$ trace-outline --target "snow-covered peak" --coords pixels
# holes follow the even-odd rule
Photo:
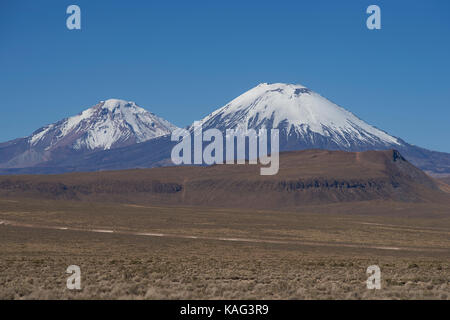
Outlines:
[[[105,101],[101,101],[99,105],[102,109],[106,109],[110,111],[115,111],[126,112],[127,109],[133,109],[133,112],[138,112],[140,113],[147,112],[146,110],[140,107],[133,101],[128,101],[120,99],[109,99]]]
[[[104,100],[101,106],[101,107],[105,109],[111,110],[111,111],[117,108],[123,108],[123,107],[135,105],[135,103],[131,101],[127,101],[119,99],[109,99],[105,101]]]
[[[146,141],[161,136],[166,135],[173,131],[176,127],[169,122],[140,107],[135,102],[116,99],[109,99],[99,103],[92,107],[83,111],[79,114],[65,119],[37,130],[28,140],[32,147],[38,147],[47,150],[54,149],[60,147],[69,147],[76,150],[84,149],[88,150],[103,149],[108,149]]]
[[[213,127],[220,129],[238,129],[243,130],[265,128],[278,128],[284,130],[287,135],[295,135],[301,139],[314,139],[312,135],[319,135],[339,146],[349,146],[365,144],[382,145],[396,145],[400,144],[398,139],[366,123],[348,111],[302,85],[296,84],[272,83],[274,84],[262,83],[239,96],[221,108],[215,111],[200,121],[204,128]]]

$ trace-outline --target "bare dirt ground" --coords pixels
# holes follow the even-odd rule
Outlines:
[[[2,199],[0,205],[0,299],[349,299],[450,299],[450,215],[446,204],[373,201],[304,206],[294,211],[282,211],[155,206],[134,204],[18,199]],[[82,276],[82,291],[73,291],[66,289],[66,270],[69,265],[80,265]],[[381,269],[382,290],[367,290],[366,285],[366,268],[371,265],[378,265]]]

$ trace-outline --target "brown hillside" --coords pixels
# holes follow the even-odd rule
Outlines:
[[[407,201],[444,202],[449,201],[449,195],[442,190],[436,181],[409,163],[396,151],[378,151],[354,152],[314,150],[281,153],[279,174],[272,176],[260,176],[259,165],[217,165],[209,167],[171,167],[88,173],[74,173],[59,175],[0,176],[0,197],[22,197],[94,201],[112,201],[141,204],[187,205],[217,207],[284,208],[307,204],[356,201],[380,199],[384,200]]]

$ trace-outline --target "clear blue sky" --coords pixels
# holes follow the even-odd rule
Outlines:
[[[39,127],[77,113],[101,100],[119,98],[133,101],[179,126],[184,126],[218,108],[245,91],[262,82],[301,83],[351,111],[364,120],[411,143],[431,149],[450,152],[450,1],[374,0],[318,1],[231,1],[119,1],[73,0],[44,1],[1,0],[0,5],[0,142],[27,135]],[[74,3],[81,7],[82,28],[79,32],[66,29],[66,7]],[[366,7],[374,3],[381,7],[382,30],[371,31],[366,28]]]

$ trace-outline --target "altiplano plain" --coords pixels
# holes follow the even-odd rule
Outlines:
[[[0,181],[0,298],[7,299],[317,299],[450,299],[450,201],[445,184],[413,170],[394,153],[356,154],[341,152],[308,151],[282,155],[279,177],[262,178],[245,172],[258,169],[246,166],[221,168],[184,167],[53,176],[3,176]],[[66,270],[69,265],[80,265],[82,276],[82,291],[71,291],[66,288]],[[228,193],[220,195],[224,187],[217,184],[223,174],[228,174],[232,185],[241,191],[237,205],[227,202]],[[382,290],[368,290],[366,268],[377,264],[381,270]],[[266,190],[265,194],[277,207],[254,205],[258,200],[251,188]],[[307,158],[322,159],[322,166],[303,166]],[[120,184],[121,180],[129,190],[133,180],[137,191],[129,193],[120,192]],[[192,194],[193,203],[183,202],[183,192]],[[216,199],[219,206],[201,205],[195,201],[210,203]],[[248,194],[253,208],[243,205]],[[209,175],[196,175],[203,170]],[[353,171],[356,167],[363,168],[360,172]]]

